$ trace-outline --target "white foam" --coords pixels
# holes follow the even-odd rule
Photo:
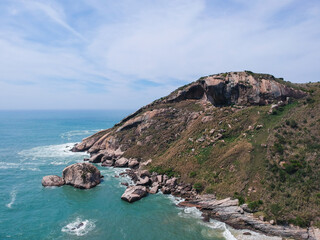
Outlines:
[[[17,194],[16,190],[12,190],[10,194],[11,198],[11,199],[10,203],[9,203],[5,205],[9,208],[12,208],[12,206],[14,203],[16,199],[16,194]]]
[[[92,220],[82,220],[79,218],[76,219],[76,220],[68,224],[61,229],[62,232],[65,232],[71,235],[81,236],[85,235],[89,232],[93,230],[95,227],[94,221]]]
[[[127,187],[123,185],[120,183],[123,182],[124,179],[129,185],[133,185],[134,183],[130,177],[126,175],[120,175],[120,173],[126,172],[127,169],[130,169],[128,168],[121,168],[107,167],[103,168],[105,169],[100,169],[101,174],[103,175],[105,180],[110,180],[108,179],[114,178],[115,174],[116,175],[120,177],[116,179],[120,180],[119,181],[119,186],[123,187]]]
[[[210,219],[210,223],[202,223],[204,224],[208,227],[217,231],[221,232],[223,237],[224,237],[228,240],[281,240],[281,238],[277,237],[272,237],[261,234],[253,231],[247,230],[236,230],[222,222],[216,220]],[[245,232],[247,232],[251,234],[252,235],[244,235]]]
[[[177,205],[182,202],[184,201],[184,199],[180,197],[176,197],[170,194],[169,195],[165,195],[176,205]],[[159,192],[161,192],[160,190]]]
[[[77,136],[88,136],[93,134],[97,132],[103,130],[101,129],[98,129],[94,130],[75,130],[66,132],[61,134],[60,136],[61,138],[71,140],[72,137]]]
[[[34,167],[35,168],[30,167],[24,168],[26,167],[23,167],[19,170],[32,171],[42,171],[38,168]]]
[[[18,154],[25,157],[34,159],[39,158],[52,158],[74,156],[87,156],[88,154],[84,152],[74,152],[70,151],[75,144],[76,143],[63,143],[65,144],[54,145],[42,146],[33,148],[19,152]]]
[[[19,164],[17,163],[4,162],[0,162],[0,169],[10,169],[19,167]]]

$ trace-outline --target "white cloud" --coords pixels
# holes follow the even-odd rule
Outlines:
[[[8,14],[0,14],[0,86],[3,92],[0,97],[0,108],[23,108],[22,102],[27,104],[32,108],[91,108],[136,108],[168,93],[179,85],[193,80],[203,75],[236,70],[248,70],[270,73],[294,82],[317,81],[320,71],[318,67],[320,46],[320,4],[313,0],[303,5],[296,0],[275,1],[230,0],[228,5],[225,1],[183,0],[159,1],[155,2],[126,0],[120,2],[92,0],[77,2],[77,7],[51,1],[25,1],[23,5],[18,1],[7,1]],[[146,85],[144,89],[132,88],[132,82],[144,78],[161,84],[158,86]]]

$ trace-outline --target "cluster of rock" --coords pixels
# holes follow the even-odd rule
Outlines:
[[[94,187],[100,183],[102,177],[97,167],[89,163],[77,163],[71,165],[67,167],[63,170],[63,175],[64,176],[60,177],[56,175],[52,175],[44,176],[42,180],[42,185],[46,187],[49,186],[55,186],[70,185],[76,188],[84,189],[88,189]]]
[[[131,203],[145,197],[148,193],[152,194],[156,194],[159,190],[164,194],[171,194],[183,197],[188,198],[192,196],[196,196],[196,192],[190,184],[178,183],[177,178],[173,177],[170,178],[166,175],[158,174],[154,171],[151,175],[147,170],[136,169],[138,170],[131,169],[127,169],[125,173],[121,173],[121,175],[129,175],[135,184],[134,186],[128,186],[125,192],[120,198]]]
[[[119,175],[127,175],[133,180],[134,184],[130,186],[126,183],[121,183],[127,187],[121,198],[121,199],[130,203],[137,201],[145,197],[149,194],[156,194],[159,190],[164,194],[170,194],[187,199],[183,202],[179,202],[179,206],[184,207],[196,207],[203,212],[204,220],[215,219],[222,221],[237,229],[249,229],[273,236],[280,236],[285,238],[304,239],[314,240],[319,239],[319,230],[314,228],[305,229],[292,226],[283,226],[275,225],[275,221],[264,221],[264,219],[254,217],[250,208],[245,204],[239,206],[238,199],[234,199],[228,198],[219,200],[212,194],[198,195],[195,189],[189,184],[179,182],[176,177],[169,177],[164,174],[159,174],[155,172],[151,173],[147,170],[142,169],[152,160],[142,163],[135,159],[128,159],[122,156],[114,157],[109,157],[101,156],[101,165],[111,167],[124,167],[129,168]],[[88,161],[97,161],[97,154],[91,157]]]
[[[131,186],[127,186],[127,188],[121,198],[126,201],[131,203],[145,197],[148,193],[152,194],[156,194],[159,190],[166,194],[171,194],[180,196],[185,197],[195,196],[196,192],[190,184],[177,183],[177,178],[171,176],[171,178],[164,174],[158,174],[154,171],[151,175],[148,170],[142,169],[151,162],[151,160],[141,163],[136,158],[132,158],[128,159],[120,155],[110,154],[103,151],[93,155],[88,159],[84,160],[95,163],[101,163],[101,166],[107,167],[130,168],[125,171],[120,175],[126,175],[130,177],[133,181],[135,185]],[[123,185],[127,185],[124,182]]]
[[[183,202],[179,203],[179,206],[186,207],[196,207],[202,211],[205,220],[212,218],[224,222],[237,229],[249,229],[261,232],[268,235],[275,236],[280,236],[284,238],[304,239],[315,240],[320,238],[319,230],[314,228],[310,228],[306,229],[292,226],[285,226],[275,225],[275,222],[272,220],[269,222],[263,219],[254,217],[252,212],[250,208],[248,208],[247,204],[239,205],[238,199],[234,199],[228,198],[219,200],[212,194],[205,195],[198,195]]]

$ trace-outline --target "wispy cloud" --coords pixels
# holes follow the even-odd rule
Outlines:
[[[213,73],[247,69],[259,72],[267,72],[294,82],[318,81],[320,73],[317,64],[320,60],[320,3],[316,0],[305,2],[294,0],[277,1],[273,0],[206,0],[136,1],[132,0],[114,1],[109,0],[65,1],[28,1],[2,0],[0,4],[0,71],[0,108],[136,108],[168,93],[180,85],[196,79],[201,76]]]

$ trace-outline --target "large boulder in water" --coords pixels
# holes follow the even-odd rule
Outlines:
[[[143,186],[129,186],[121,197],[121,199],[126,201],[130,203],[134,202],[135,201],[139,200],[147,195],[147,188]]]
[[[63,177],[65,181],[65,184],[71,185],[77,188],[86,189],[88,189],[94,187],[100,183],[101,179],[101,175],[99,170],[93,165],[89,163],[77,163],[71,165],[67,167],[63,170]]]
[[[61,186],[65,184],[65,183],[64,179],[56,175],[47,175],[49,176],[44,176],[42,180],[42,185],[46,187],[47,186]]]

